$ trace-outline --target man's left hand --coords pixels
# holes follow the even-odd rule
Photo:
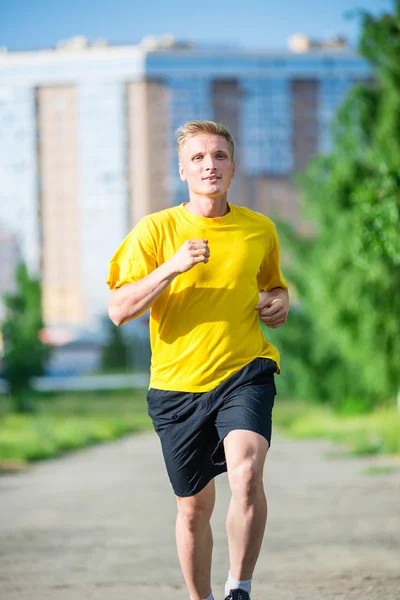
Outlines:
[[[289,307],[288,294],[287,290],[280,288],[275,288],[269,292],[263,291],[259,291],[259,304],[254,308],[259,311],[260,318],[269,328],[277,328],[286,323]]]

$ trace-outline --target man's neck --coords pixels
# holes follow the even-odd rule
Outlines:
[[[227,193],[222,196],[217,198],[212,198],[201,196],[191,196],[189,202],[185,204],[185,208],[194,215],[211,218],[221,217],[230,212],[230,209],[227,200]]]

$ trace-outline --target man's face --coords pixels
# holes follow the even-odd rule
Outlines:
[[[222,136],[207,133],[197,135],[189,138],[181,150],[180,155],[179,173],[182,181],[187,181],[190,190],[196,194],[206,196],[213,198],[224,194],[228,189],[235,172],[235,166],[230,155],[229,145],[227,140]]]

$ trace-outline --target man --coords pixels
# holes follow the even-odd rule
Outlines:
[[[211,121],[191,121],[178,130],[179,174],[188,185],[189,202],[150,215],[142,219],[124,241],[110,262],[108,285],[112,290],[109,310],[110,318],[118,326],[150,310],[150,332],[152,351],[151,381],[148,396],[148,410],[160,439],[169,477],[177,499],[176,541],[181,568],[192,600],[213,600],[210,581],[212,542],[210,521],[215,499],[214,477],[227,470],[232,496],[227,517],[230,565],[224,596],[230,600],[249,600],[252,575],[260,550],[266,522],[267,508],[262,479],[264,464],[271,438],[271,415],[275,397],[274,373],[279,371],[278,351],[265,340],[260,325],[260,319],[273,329],[285,323],[288,311],[287,285],[280,271],[278,238],[274,224],[266,217],[247,208],[228,204],[227,193],[235,171],[233,138],[224,127]]]

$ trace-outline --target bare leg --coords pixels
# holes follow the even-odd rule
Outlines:
[[[191,497],[177,497],[178,511],[176,526],[176,536],[178,555],[186,585],[193,600],[201,600],[208,597],[211,591],[211,562],[213,543],[210,521],[215,502],[215,484],[212,480],[201,492]]]
[[[262,482],[263,469],[268,448],[268,442],[260,435],[251,431],[237,430],[229,433],[224,441],[225,452],[227,460],[228,474],[232,495],[227,517],[227,529],[230,559],[230,570],[233,577],[238,580],[246,580],[251,578],[259,555],[264,534],[267,516],[267,504]]]

